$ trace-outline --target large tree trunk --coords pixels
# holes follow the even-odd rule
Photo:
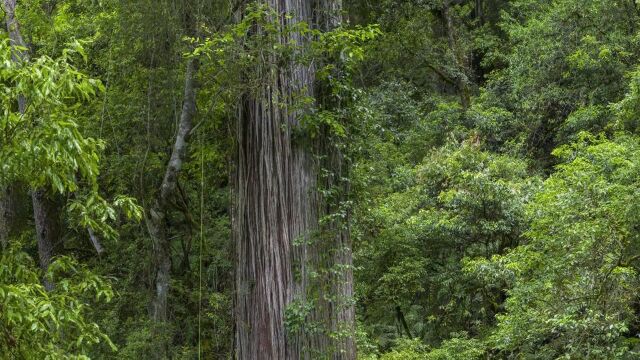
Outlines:
[[[316,323],[324,324],[326,331],[313,337],[328,358],[339,359],[356,359],[355,330],[355,308],[354,303],[352,245],[349,226],[349,213],[344,214],[340,204],[346,200],[350,191],[349,182],[343,180],[349,177],[349,167],[340,149],[332,143],[332,134],[325,128],[325,134],[320,140],[316,150],[320,156],[322,169],[327,169],[319,186],[336,195],[330,199],[320,197],[321,216],[327,216],[320,229],[321,240],[315,244],[311,250],[315,255],[316,261],[315,268],[322,270],[323,274],[320,279],[321,293],[330,294],[319,299],[314,315]],[[317,0],[314,21],[316,27],[323,31],[330,31],[342,25],[342,0]],[[316,88],[319,100],[330,94],[330,89]],[[340,104],[317,104],[324,107],[340,106]]]
[[[236,246],[235,344],[237,359],[301,359],[323,357],[339,359],[355,359],[355,347],[351,341],[337,340],[328,334],[342,325],[342,319],[353,325],[352,307],[340,307],[334,299],[352,295],[352,282],[327,277],[328,271],[337,262],[351,264],[350,250],[333,252],[335,241],[329,241],[320,233],[319,218],[326,213],[324,201],[318,193],[320,163],[314,160],[318,150],[322,151],[321,141],[311,141],[303,136],[293,136],[302,114],[294,102],[296,98],[313,95],[315,72],[312,67],[293,63],[276,68],[277,58],[268,58],[256,71],[264,81],[261,87],[244,97],[237,125],[237,147],[234,189],[233,235]],[[267,4],[279,14],[278,20],[282,26],[301,21],[313,22],[312,10],[317,11],[315,18],[335,22],[336,2],[309,0],[268,0]],[[280,40],[283,45],[292,41],[302,45],[302,38],[296,34],[282,34]],[[347,244],[349,238],[340,230],[329,237]],[[321,273],[322,278],[313,277],[312,273]],[[289,19],[284,14],[292,15]]]
[[[188,61],[185,78],[183,105],[177,134],[173,146],[171,156],[160,187],[158,196],[147,216],[146,221],[153,244],[153,255],[155,271],[154,283],[155,287],[152,302],[152,320],[159,322],[167,321],[167,301],[169,289],[171,266],[171,245],[167,235],[167,214],[169,210],[172,197],[176,194],[178,176],[186,157],[189,137],[193,127],[193,121],[196,111],[196,85],[195,74],[197,70],[197,61],[192,59]]]
[[[276,59],[270,57],[257,71],[265,81],[263,85],[244,98],[237,126],[237,144],[233,225],[233,233],[236,246],[235,342],[237,359],[296,359],[300,357],[302,345],[297,337],[287,333],[285,326],[285,312],[297,294],[304,294],[304,279],[296,286],[293,273],[294,255],[294,241],[305,244],[312,230],[317,227],[316,177],[312,157],[305,145],[293,143],[292,132],[298,125],[298,113],[290,110],[293,95],[312,88],[314,72],[291,63],[284,68],[275,68]],[[291,23],[310,19],[311,1],[284,1],[268,0],[267,4],[279,14],[277,21],[284,27],[286,13],[292,15]],[[304,245],[297,248],[303,270],[307,260]],[[290,39],[283,35],[280,42],[286,44]]]

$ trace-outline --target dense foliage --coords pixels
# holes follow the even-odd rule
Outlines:
[[[370,0],[329,1],[342,23],[316,9],[325,25],[297,22],[267,6],[268,1],[249,2],[113,0],[1,0],[5,24],[0,35],[0,359],[59,359],[234,358],[238,292],[245,291],[233,275],[237,262],[233,232],[238,142],[244,103],[286,83],[285,74],[313,70],[313,88],[293,88],[282,98],[261,99],[254,104],[277,104],[296,117],[290,142],[310,151],[318,172],[308,201],[318,201],[318,234],[294,239],[291,249],[322,249],[291,275],[309,285],[283,315],[288,334],[324,332],[333,342],[356,340],[358,359],[633,359],[640,358],[640,5],[634,0]],[[355,306],[355,325],[319,321],[319,303],[328,309]],[[43,224],[55,224],[56,243],[43,252]],[[158,280],[162,266],[168,267],[166,299],[157,300],[164,286]],[[43,194],[52,210],[44,222],[36,194]],[[340,236],[351,239],[346,249],[331,248]],[[317,359],[341,358],[304,348]],[[341,255],[343,263],[320,266]],[[157,307],[164,304],[164,316],[157,317]]]

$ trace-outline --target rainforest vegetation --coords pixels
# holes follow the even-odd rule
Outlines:
[[[631,0],[0,0],[0,359],[170,359],[309,360],[640,359],[640,2]]]

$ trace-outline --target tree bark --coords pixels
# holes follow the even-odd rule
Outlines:
[[[6,20],[6,24],[9,35],[10,42],[13,47],[19,47],[26,48],[26,44],[24,41],[20,31],[20,27],[15,15],[15,12],[17,0],[4,0],[4,9]],[[15,49],[12,55],[14,61],[27,61],[29,57],[25,49]],[[19,102],[20,107],[20,111],[23,112],[26,105],[24,101]]]
[[[314,155],[322,146],[298,134],[294,135],[303,112],[296,106],[294,99],[313,95],[315,72],[313,67],[291,62],[277,67],[278,61],[272,54],[255,71],[265,80],[260,87],[244,97],[236,126],[237,148],[234,175],[234,190],[232,222],[234,241],[236,245],[235,302],[235,335],[236,357],[240,359],[302,359],[323,357],[337,359],[355,359],[355,344],[343,345],[344,340],[335,340],[330,334],[346,321],[352,329],[352,307],[344,311],[333,298],[345,295],[352,297],[352,281],[328,277],[329,268],[337,264],[351,264],[350,244],[348,251],[334,251],[335,241],[327,241],[320,233],[319,219],[326,213],[324,201],[318,193],[320,164]],[[313,23],[313,18],[336,24],[339,2],[311,0],[270,0],[264,2],[275,10],[281,27],[302,21]],[[280,37],[280,44],[294,43],[305,45],[299,34],[283,33]],[[348,237],[342,232],[332,238],[348,244]],[[324,271],[318,280],[311,275],[322,267]],[[321,291],[312,295],[312,289]],[[320,325],[320,332],[313,328]]]
[[[453,16],[451,13],[450,0],[444,0],[443,3],[442,13],[444,18],[447,37],[449,47],[454,57],[455,64],[458,71],[456,75],[456,85],[460,94],[461,104],[464,110],[468,109],[470,105],[471,90],[469,84],[469,80],[467,76],[469,65],[468,56],[466,56],[457,41],[457,35]]]
[[[277,60],[272,55],[256,71],[265,79],[264,84],[244,98],[237,126],[237,154],[234,184],[235,188],[233,223],[233,233],[236,249],[235,342],[237,359],[298,359],[302,351],[299,338],[287,333],[285,326],[285,312],[297,294],[304,293],[304,281],[294,285],[294,241],[305,243],[317,221],[316,177],[313,171],[313,159],[303,144],[295,144],[291,134],[298,125],[298,112],[291,111],[293,94],[308,95],[313,83],[313,72],[291,63],[276,69]],[[286,25],[285,13],[292,16],[291,23],[310,19],[311,1],[282,1],[270,0],[264,2],[277,12],[280,26]],[[279,41],[283,44],[289,43],[289,37],[283,34]],[[299,254],[304,269],[305,251],[301,248]]]
[[[396,305],[395,309],[397,318],[401,325],[403,330],[404,330],[409,338],[412,339],[414,338],[410,330],[403,313],[399,305]]]
[[[171,245],[167,235],[167,213],[170,206],[170,202],[176,191],[178,177],[187,154],[188,142],[193,125],[193,119],[196,113],[196,84],[195,75],[197,71],[197,61],[191,58],[186,65],[183,105],[179,122],[177,135],[173,145],[171,156],[160,187],[158,196],[146,217],[146,221],[153,245],[154,273],[155,271],[154,281],[155,287],[152,302],[151,316],[154,321],[163,322],[167,320],[167,301],[169,289],[171,266]]]
[[[32,190],[32,199],[38,249],[40,267],[46,272],[52,260],[53,256],[60,252],[62,245],[60,235],[59,209],[58,204],[50,199],[46,190],[42,189]],[[46,290],[51,291],[55,285],[45,278],[43,282]]]
[[[5,188],[0,188],[0,244],[4,250],[8,246],[10,234],[12,233],[16,212],[16,202],[14,198],[13,190],[10,186]]]
[[[348,199],[350,191],[349,182],[343,180],[349,177],[349,166],[341,150],[332,143],[331,133],[325,128],[325,134],[320,140],[317,151],[323,160],[320,165],[326,170],[321,186],[325,189],[334,189],[337,196],[331,200],[320,196],[321,216],[329,216],[332,220],[324,222],[320,229],[322,240],[311,250],[321,259],[318,267],[325,268],[326,272],[321,281],[329,286],[325,287],[331,294],[330,299],[321,299],[318,305],[317,321],[325,324],[329,331],[313,336],[321,343],[320,347],[331,354],[330,359],[356,359],[355,330],[355,318],[352,247],[349,225],[349,213],[338,216],[333,216],[343,212],[341,203]],[[323,31],[330,31],[342,25],[342,0],[317,0],[320,15],[315,21],[315,26]],[[324,98],[323,89],[316,88],[317,98]],[[330,108],[341,104],[317,104]]]

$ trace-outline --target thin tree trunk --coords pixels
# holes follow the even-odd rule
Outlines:
[[[7,247],[9,242],[9,238],[13,230],[16,212],[16,203],[13,188],[10,186],[0,190],[0,244],[3,249]]]
[[[56,203],[49,198],[45,189],[36,189],[32,191],[32,202],[33,206],[40,265],[43,271],[47,270],[52,258],[61,246],[60,241],[60,237],[59,210]],[[4,0],[4,9],[6,17],[6,22],[10,40],[14,50],[12,57],[14,61],[24,62],[28,60],[28,55],[25,43],[21,34],[19,24],[15,16],[16,0]],[[18,100],[19,111],[22,115],[26,112],[27,100],[24,96],[20,96]],[[44,284],[47,290],[51,290],[54,285],[45,279]]]
[[[397,318],[401,325],[404,330],[409,338],[413,339],[413,336],[410,330],[403,313],[399,305],[396,305],[395,309]]]
[[[13,47],[19,47],[26,48],[26,44],[24,41],[20,31],[20,27],[15,15],[16,4],[17,0],[4,0],[4,9],[6,20],[6,24],[9,35],[10,42]],[[27,61],[29,57],[25,49],[14,49],[13,54],[13,61]],[[24,100],[19,103],[21,112],[24,112],[25,104]]]
[[[315,160],[314,151],[323,151],[323,146],[299,136],[294,139],[293,134],[303,113],[294,104],[295,98],[313,95],[315,72],[312,67],[292,63],[276,68],[277,59],[270,57],[256,71],[264,80],[263,85],[243,99],[236,130],[237,146],[234,179],[234,207],[232,217],[233,235],[236,246],[235,336],[236,358],[241,359],[304,359],[321,356],[337,359],[355,359],[355,344],[342,345],[343,340],[336,340],[329,334],[342,327],[343,321],[353,324],[350,306],[342,307],[330,297],[352,296],[352,281],[326,276],[337,262],[350,265],[350,247],[347,236],[341,232],[333,238],[348,245],[349,251],[333,251],[334,241],[325,242],[326,238],[320,233],[319,218],[326,213],[326,205],[318,193],[320,164]],[[308,0],[264,1],[279,14],[278,20],[282,26],[301,21],[313,23],[312,11],[316,12],[316,19],[336,23],[339,2]],[[282,34],[280,42],[284,44],[294,42],[304,45],[299,34]],[[315,278],[310,274],[322,269],[322,279]],[[312,293],[312,289],[326,290],[330,293]]]
[[[151,316],[154,321],[163,322],[167,320],[168,297],[171,267],[171,245],[167,235],[167,211],[169,210],[170,202],[177,189],[177,179],[187,154],[188,141],[193,125],[193,119],[196,113],[196,85],[195,74],[197,70],[197,61],[191,58],[186,65],[183,105],[176,138],[172,150],[171,157],[168,164],[160,187],[158,196],[146,218],[147,225],[153,244],[153,254],[155,270],[155,275],[154,279],[155,287],[152,302]]]
[[[8,244],[9,237],[12,231],[13,225],[15,218],[17,201],[16,201],[13,186],[10,185],[4,188],[0,188],[0,243],[4,249]],[[10,40],[12,46],[24,47],[24,43],[19,30],[19,25],[15,17],[15,12],[16,0],[4,0],[3,7],[5,15],[5,21]],[[27,54],[21,50],[15,50],[12,55],[13,61],[22,61],[27,59]],[[26,106],[26,102],[23,96],[19,96],[18,105],[20,113],[24,113]]]
[[[484,23],[484,19],[483,4],[482,0],[475,0],[475,8],[474,10],[475,14],[475,18],[479,21],[479,25],[482,26]]]
[[[50,199],[46,190],[42,189],[32,190],[32,199],[37,241],[40,267],[46,272],[51,262],[54,255],[58,254],[61,249],[59,211],[58,204]],[[55,285],[49,281],[45,278],[43,282],[46,289],[50,292]]]
[[[448,43],[450,50],[453,54],[458,72],[456,75],[456,82],[460,97],[462,107],[466,110],[470,105],[471,90],[469,86],[469,81],[467,77],[468,67],[468,57],[464,54],[457,41],[457,35],[453,16],[451,13],[450,0],[444,0],[442,11],[445,23]]]
[[[92,228],[88,228],[87,230],[88,230],[89,239],[93,246],[99,256],[103,254],[104,253],[104,249],[100,242],[98,238],[95,234]]]

